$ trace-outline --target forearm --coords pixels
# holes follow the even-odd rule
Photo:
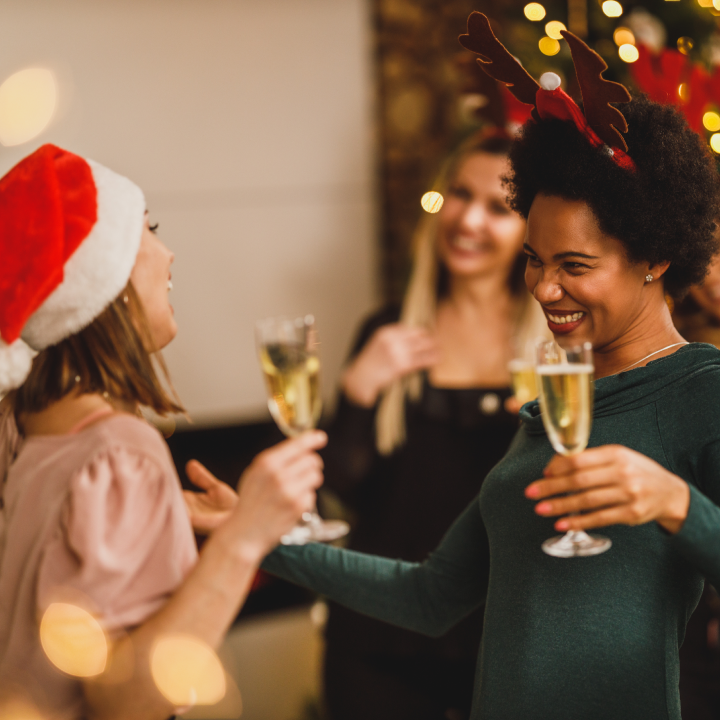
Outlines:
[[[194,568],[183,584],[160,611],[118,643],[113,650],[113,659],[107,671],[97,680],[86,683],[85,690],[89,717],[93,720],[118,720],[131,717],[135,720],[164,720],[174,713],[174,709],[156,688],[150,670],[150,655],[154,641],[163,635],[177,633],[192,635],[214,648],[218,647],[246,597],[262,556],[256,549],[245,546],[238,538],[237,530],[226,524],[208,539]],[[134,671],[129,678],[124,678],[129,657]]]
[[[487,540],[475,501],[455,523],[434,553],[423,564],[388,559],[316,544],[299,547],[280,547],[265,559],[263,568],[274,574],[323,594],[353,610],[401,627],[432,636],[440,636],[476,607],[483,602],[487,586],[488,560]]]
[[[690,492],[690,498],[687,516],[680,530],[673,537],[673,541],[681,550],[686,558],[717,588],[720,583],[720,508],[705,495],[693,486],[689,486]]]

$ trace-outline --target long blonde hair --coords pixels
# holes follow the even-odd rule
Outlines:
[[[439,219],[437,214],[425,214],[419,223],[413,238],[413,264],[409,283],[403,300],[400,322],[413,327],[434,328],[441,287],[446,280],[437,252],[437,242]],[[419,371],[395,381],[383,392],[376,417],[376,447],[381,454],[388,455],[405,442],[406,437],[405,404],[407,399],[416,402],[420,399],[422,391],[422,376]],[[526,290],[524,283],[524,256],[520,253],[511,272],[509,281],[512,294],[517,298],[514,326],[518,343],[522,348],[527,343],[547,334],[547,324],[539,305]],[[496,155],[507,155],[511,139],[499,133],[477,133],[461,144],[458,149],[444,164],[434,188],[444,196],[460,164],[472,154],[485,153]]]

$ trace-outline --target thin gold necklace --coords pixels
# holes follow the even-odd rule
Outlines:
[[[648,359],[652,356],[676,346],[688,345],[689,343],[686,341],[682,342],[679,342],[672,344],[660,349],[653,352],[639,360],[627,366],[620,370],[615,374],[621,373],[643,362]]]

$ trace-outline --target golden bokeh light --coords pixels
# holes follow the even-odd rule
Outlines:
[[[720,133],[714,133],[710,138],[709,142],[710,146],[714,152],[720,154]]]
[[[625,27],[618,27],[613,34],[613,39],[617,46],[620,46],[626,44],[635,45],[635,37],[633,33],[629,28]]]
[[[692,39],[688,37],[680,37],[677,41],[677,47],[680,52],[688,56],[694,45],[694,43]]]
[[[222,664],[214,651],[205,643],[199,639],[188,635],[174,634],[161,637],[153,647],[150,660],[152,677],[158,689],[168,701],[178,707],[197,705],[212,705],[221,701],[226,692],[226,677]]]
[[[713,1],[712,5],[715,10],[719,10],[720,12],[720,0],[713,0]]]
[[[546,14],[545,8],[541,4],[532,2],[525,6],[524,11],[526,18],[532,21],[539,21],[543,19]]]
[[[690,88],[688,83],[681,83],[678,87],[678,95],[684,102],[688,102],[690,97]]]
[[[545,26],[545,31],[548,37],[553,39],[558,40],[562,39],[562,34],[561,36],[560,31],[566,30],[566,26],[562,22],[556,21],[549,21]]]
[[[703,124],[706,129],[712,132],[720,131],[720,116],[717,112],[708,111],[703,116]]]
[[[621,4],[615,0],[606,0],[602,4],[602,9],[604,14],[609,17],[620,17],[623,13],[623,8]]]
[[[619,57],[626,63],[632,63],[636,61],[639,57],[639,51],[634,45],[630,44],[624,44],[619,47],[618,50]]]
[[[76,677],[90,677],[98,675],[103,672],[106,666],[108,654],[108,645],[106,637],[98,621],[88,612],[82,608],[68,603],[52,603],[45,612],[40,623],[40,641],[46,656],[59,670]]]
[[[439,212],[443,205],[444,201],[444,197],[439,192],[431,191],[424,194],[421,199],[421,205],[426,212],[433,214]]]
[[[42,714],[31,704],[23,700],[17,699],[13,699],[6,702],[0,703],[0,717],[3,720],[44,720]]]
[[[539,44],[539,48],[542,53],[546,55],[551,56],[555,55],[559,52],[560,48],[560,44],[557,39],[551,38],[546,36],[540,39]]]
[[[54,75],[50,70],[42,68],[30,68],[18,72],[6,79],[0,87],[0,143],[6,146],[14,146],[30,141],[44,131],[51,121],[56,109],[58,94],[57,85]]]
[[[698,3],[700,7],[706,8],[713,7],[713,0],[698,0]]]

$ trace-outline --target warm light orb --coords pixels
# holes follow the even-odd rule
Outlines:
[[[107,662],[108,644],[104,633],[98,621],[87,611],[74,605],[65,603],[52,603],[45,612],[40,623],[40,641],[46,656],[59,670],[76,677],[90,677],[98,675],[104,671]]]
[[[626,44],[635,45],[635,37],[633,33],[629,28],[625,27],[618,27],[613,34],[613,39],[617,46],[620,46]]]
[[[165,636],[158,640],[153,647],[150,660],[152,677],[158,689],[168,701],[177,706],[200,705],[212,705],[222,700],[226,692],[226,679],[223,667],[215,652],[205,643],[197,638],[187,635],[174,634]]]
[[[634,45],[630,44],[623,44],[618,48],[618,52],[619,56],[624,62],[628,63],[632,63],[636,61],[639,57],[639,51]]]
[[[713,0],[698,0],[698,3],[700,7],[706,8],[713,7]]]
[[[708,111],[703,116],[703,124],[705,128],[709,131],[714,132],[720,131],[720,116],[717,112]]]
[[[0,143],[6,146],[14,146],[30,141],[44,131],[50,122],[56,109],[58,92],[54,75],[51,71],[43,68],[30,68],[18,72],[6,79],[0,87]]]
[[[525,6],[524,11],[526,18],[532,21],[539,21],[543,19],[546,14],[545,8],[541,4],[532,2]]]
[[[444,202],[443,195],[435,191],[431,191],[424,194],[421,199],[421,205],[426,212],[434,214],[440,211]]]
[[[545,26],[545,30],[548,37],[553,39],[558,40],[562,39],[562,34],[561,36],[560,31],[566,30],[566,26],[562,23],[558,21],[549,21]]]
[[[714,9],[720,11],[720,0],[713,0],[713,1],[712,5]]]
[[[623,9],[621,4],[615,0],[605,0],[602,5],[602,9],[605,15],[609,17],[620,17],[623,13]]]
[[[692,39],[688,37],[680,37],[677,41],[677,47],[680,52],[688,56],[694,45],[694,43]]]
[[[546,36],[540,39],[539,44],[539,48],[542,53],[546,55],[551,56],[555,55],[559,52],[560,48],[560,43],[555,39]]]
[[[709,142],[710,146],[714,152],[720,154],[720,133],[714,133],[710,138]]]
[[[0,703],[0,717],[3,720],[45,720],[36,708],[23,700],[12,699],[4,703]]]
[[[689,101],[690,95],[690,89],[688,83],[681,83],[678,87],[678,96],[685,102]]]

